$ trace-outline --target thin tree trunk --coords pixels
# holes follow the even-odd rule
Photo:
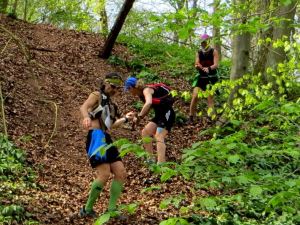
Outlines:
[[[113,27],[112,28],[106,41],[103,49],[102,52],[99,53],[99,57],[106,59],[109,58],[115,42],[123,25],[128,14],[132,7],[135,0],[125,0],[125,1],[121,9]]]
[[[27,18],[28,4],[28,0],[24,0],[24,12],[23,19],[25,22]]]
[[[5,14],[7,10],[8,2],[8,0],[1,0],[0,5],[0,13],[1,13]]]
[[[101,20],[100,22],[101,32],[105,37],[108,33],[108,19],[106,11],[106,0],[100,0],[100,10],[99,15],[100,13],[100,20]]]
[[[219,54],[219,59],[220,61],[222,57],[221,50],[221,43],[222,45],[220,34],[220,26],[216,25],[214,25],[213,28],[214,47],[218,52]],[[218,8],[220,4],[220,0],[214,0],[213,7],[213,11],[214,13],[217,12]]]
[[[12,14],[13,17],[17,18],[17,14],[16,11],[17,13],[18,0],[15,0],[13,5]]]

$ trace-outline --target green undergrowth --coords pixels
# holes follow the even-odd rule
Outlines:
[[[151,67],[153,73],[158,74],[161,72],[166,72],[172,76],[177,77],[184,77],[189,74],[193,74],[194,70],[193,68],[195,52],[191,48],[175,45],[177,44],[167,44],[159,41],[149,42],[136,38],[128,37],[123,35],[118,38],[119,43],[125,44],[128,49],[135,55],[135,58],[145,63],[145,66]]]
[[[240,90],[236,93],[232,104],[225,102],[216,108],[216,112],[221,112],[223,116],[227,118],[227,122],[221,126],[215,126],[203,131],[198,135],[209,137],[207,141],[196,142],[190,147],[183,150],[182,161],[179,163],[171,162],[161,165],[151,165],[151,170],[160,176],[161,182],[167,182],[177,176],[194,183],[192,191],[202,190],[208,193],[206,197],[194,195],[192,201],[187,204],[183,195],[171,196],[159,204],[160,210],[168,210],[171,206],[176,208],[181,217],[169,219],[161,222],[161,225],[200,224],[212,225],[217,224],[227,225],[231,224],[268,225],[291,225],[300,223],[300,141],[299,134],[300,114],[299,85],[288,69],[280,75],[269,74],[274,77],[274,82],[262,84],[264,79],[259,75],[245,76],[241,79],[234,82],[223,82],[210,91],[215,91],[219,88],[223,89],[223,95],[229,97],[235,86],[239,84]],[[147,157],[140,146],[141,143],[133,144],[120,139],[117,143],[122,155],[132,152],[139,157]]]
[[[31,219],[32,215],[25,209],[19,196],[23,194],[27,189],[36,187],[34,182],[36,177],[33,171],[26,163],[26,156],[23,150],[19,149],[10,142],[7,137],[0,133],[0,183],[1,181],[0,190],[0,224],[39,224]]]

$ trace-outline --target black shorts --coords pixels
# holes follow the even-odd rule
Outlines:
[[[87,137],[86,146],[86,151],[92,168],[94,168],[101,164],[106,163],[112,163],[117,161],[121,161],[118,150],[115,146],[112,146],[105,151],[101,153],[101,149],[99,152],[99,148],[102,146],[106,146],[112,143],[113,142],[109,134],[99,129],[92,129],[94,130],[89,130]]]
[[[204,91],[206,91],[208,85],[211,84],[209,85],[214,85],[216,82],[217,84],[218,78],[217,76],[207,77],[203,77],[199,76],[197,82],[195,86],[198,87],[199,87]]]
[[[175,121],[175,113],[172,107],[160,107],[154,109],[155,113],[155,117],[150,121],[154,122],[158,127],[164,128],[170,132],[173,125]]]

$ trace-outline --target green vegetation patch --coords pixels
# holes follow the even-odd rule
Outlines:
[[[0,180],[1,184],[0,189],[0,223],[9,223],[7,224],[15,223],[32,224],[36,223],[30,219],[31,215],[25,209],[22,205],[22,201],[19,197],[23,192],[29,188],[34,188],[35,186],[34,179],[35,181],[35,175],[32,169],[26,165],[26,156],[23,150],[19,149],[10,142],[7,137],[0,133]]]

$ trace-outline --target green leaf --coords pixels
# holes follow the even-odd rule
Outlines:
[[[170,203],[171,205],[172,198],[167,198],[169,199],[165,199],[162,201],[161,202],[159,206],[160,209],[166,209],[167,208]]]
[[[102,225],[107,222],[109,221],[110,217],[110,213],[106,213],[102,215],[97,219],[97,220],[94,225]]]
[[[233,149],[238,145],[235,143],[229,143],[231,144],[227,144],[226,147],[231,150],[232,149]]]
[[[280,0],[280,3],[285,6],[287,6],[291,4],[292,2],[292,0]]]
[[[152,187],[145,188],[141,190],[141,193],[148,192],[150,192],[154,190],[160,190],[161,188],[161,186],[150,186]]]
[[[236,154],[234,155],[232,155],[228,157],[228,161],[231,163],[235,164],[240,160],[240,156]]]
[[[246,176],[242,175],[240,176],[238,176],[235,178],[238,184],[239,183],[240,185],[244,184],[248,184],[250,182],[248,178]]]
[[[211,198],[204,198],[200,199],[200,205],[205,208],[210,210],[214,209],[217,205],[217,204],[215,200]]]
[[[258,197],[256,196],[261,196],[261,195],[263,191],[263,189],[259,186],[253,186],[251,187],[249,192],[251,196]]]
[[[177,173],[176,171],[169,168],[165,168],[161,177],[161,181],[164,182],[168,180],[172,177],[176,175]]]

